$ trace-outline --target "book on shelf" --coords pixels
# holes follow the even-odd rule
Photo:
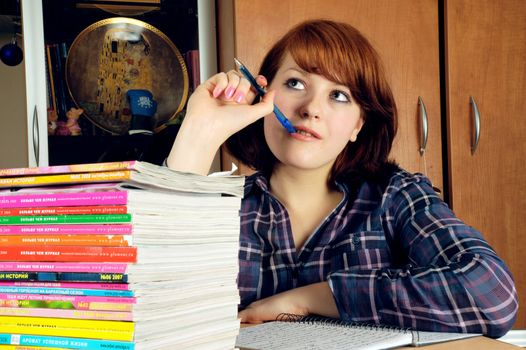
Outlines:
[[[237,338],[236,346],[251,349],[303,349],[307,348],[326,349],[356,349],[369,350],[394,348],[404,346],[420,346],[478,336],[481,334],[416,331],[409,328],[401,328],[392,326],[351,322],[318,316],[305,316],[282,314],[275,321],[242,328]]]
[[[123,162],[0,170],[0,240],[0,333],[32,338],[36,346],[44,346],[37,339],[60,338],[67,334],[81,342],[103,342],[88,349],[108,349],[121,341],[125,347],[118,349],[208,348],[234,348],[239,326],[237,315],[239,296],[236,281],[238,272],[239,216],[244,178],[232,176],[213,177],[182,173],[143,162]],[[121,332],[122,323],[134,327]],[[5,346],[14,345],[10,339],[5,341]],[[61,339],[62,345],[69,344],[67,339]],[[44,344],[51,346],[58,344],[50,341]],[[93,177],[103,182],[92,183]]]
[[[188,68],[188,72],[190,85],[190,92],[195,91],[198,86],[199,86],[201,82],[200,75],[200,65],[199,50],[190,50],[185,53],[185,58],[186,64]]]

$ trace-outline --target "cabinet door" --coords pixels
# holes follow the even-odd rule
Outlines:
[[[46,80],[44,46],[43,27],[42,4],[40,0],[37,1],[21,0],[22,16],[22,27],[24,38],[24,57],[26,88],[27,135],[28,159],[28,166],[32,167],[37,166],[48,166],[47,120],[46,93]]]
[[[524,102],[526,98],[526,2],[522,0],[495,1],[491,0],[455,0],[446,2],[447,82],[448,130],[449,143],[451,203],[456,214],[466,222],[480,230],[497,252],[509,265],[515,278],[520,300],[526,301],[526,260],[522,253],[526,244],[524,225],[524,216],[526,212],[526,149],[525,142],[526,134]],[[470,97],[474,99],[480,114],[480,137],[477,149],[472,153],[472,142],[475,137],[475,125]],[[521,311],[516,324],[517,328],[526,328],[526,313]]]
[[[399,113],[399,124],[398,133],[391,156],[403,167],[410,171],[426,173],[437,187],[442,188],[442,155],[439,88],[438,0],[411,1],[399,0],[382,0],[373,2],[366,0],[259,0],[255,1],[233,0],[220,2],[219,12],[220,50],[220,70],[232,69],[234,55],[242,60],[252,71],[256,72],[264,55],[273,43],[295,24],[307,19],[320,18],[328,18],[351,24],[364,33],[382,57],[397,104]],[[419,95],[423,100],[427,110],[428,120],[428,137],[427,148],[422,157],[419,151],[421,135],[418,102]],[[222,163],[228,167],[230,159]]]

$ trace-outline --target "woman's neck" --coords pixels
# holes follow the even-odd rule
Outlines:
[[[297,250],[301,250],[308,239],[327,216],[336,207],[343,197],[343,193],[330,189],[327,183],[330,167],[328,171],[323,169],[311,170],[303,170],[286,167],[278,167],[274,171],[270,179],[270,191],[286,208],[290,222],[294,244]]]
[[[330,167],[327,169],[322,168],[313,170],[308,170],[293,168],[282,166],[277,166],[274,170],[270,178],[270,191],[286,208],[304,206],[309,203],[318,204],[330,197],[335,191],[331,190],[327,183]]]

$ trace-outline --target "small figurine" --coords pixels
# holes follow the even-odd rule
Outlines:
[[[51,109],[48,109],[47,113],[47,117],[48,123],[47,125],[48,135],[55,135],[55,132],[57,128],[57,124],[58,116],[55,110]]]
[[[79,108],[72,108],[66,113],[67,119],[66,125],[69,130],[71,136],[76,136],[81,135],[81,129],[78,123],[78,120],[84,111],[83,109]]]

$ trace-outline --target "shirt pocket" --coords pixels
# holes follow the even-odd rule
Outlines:
[[[389,246],[383,231],[362,231],[351,233],[346,235],[331,246],[331,268],[332,272],[341,270],[375,269],[391,266],[391,256]]]
[[[240,306],[244,308],[257,299],[261,271],[262,253],[261,247],[259,245],[249,242],[240,242],[239,255],[239,272],[237,282],[241,300]]]

